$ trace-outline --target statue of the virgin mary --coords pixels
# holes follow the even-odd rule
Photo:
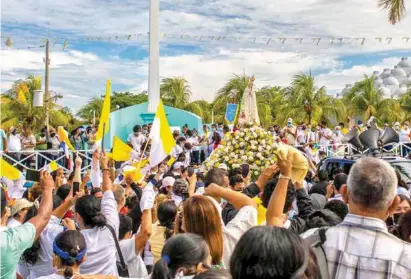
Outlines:
[[[253,84],[255,79],[253,75],[249,80],[248,85],[244,92],[241,104],[239,117],[238,122],[240,127],[249,126],[259,126],[260,122],[258,113],[256,97],[255,92],[253,89],[254,84]]]

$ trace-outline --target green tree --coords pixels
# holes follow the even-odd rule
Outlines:
[[[385,120],[391,119],[396,119],[400,118],[401,110],[397,111],[394,111],[396,105],[396,101],[392,99],[383,99],[382,94],[379,90],[375,88],[374,83],[374,76],[369,77],[365,75],[363,80],[356,83],[353,87],[344,97],[344,102],[347,107],[347,113],[349,117],[358,116],[362,116],[364,120],[368,120],[372,116],[376,117],[376,118],[380,123]],[[398,105],[396,109],[399,109]]]
[[[147,102],[148,98],[146,93],[135,94],[128,92],[114,92],[111,96],[111,111],[116,111],[118,106],[119,109],[124,108],[134,105],[142,103]],[[78,110],[77,114],[81,119],[91,121],[93,118],[95,112],[96,119],[99,119],[101,112],[104,100],[104,94],[100,97],[96,97],[91,99],[86,105],[82,107]]]
[[[284,90],[284,98],[276,119],[277,123],[285,123],[287,118],[292,117],[296,122],[304,121],[309,123],[316,122],[327,119],[330,117],[334,117],[339,120],[344,113],[345,108],[343,103],[339,100],[328,95],[324,86],[319,88],[316,86],[314,78],[310,72],[308,75],[304,73],[300,73],[294,76],[291,86]]]
[[[175,77],[171,78],[166,78],[162,79],[160,89],[160,94],[164,104],[170,106],[181,109],[184,109],[186,105],[190,102],[190,99],[192,94],[191,89],[186,79],[182,77]]]
[[[33,102],[34,90],[41,90],[41,77],[30,75],[24,80],[17,80],[13,85],[6,93],[7,102],[1,104],[1,110],[2,108],[1,122],[7,126],[22,124],[25,126],[29,126],[36,131],[45,125],[45,111],[43,107],[34,107]],[[62,96],[57,95],[49,101],[50,109],[50,125],[55,126],[62,124],[66,124],[67,118],[60,110],[61,108],[54,102]]]
[[[402,20],[406,13],[405,0],[379,0],[378,5],[381,8],[388,10],[388,18],[390,23],[394,25],[398,22]]]

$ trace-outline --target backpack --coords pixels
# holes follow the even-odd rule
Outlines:
[[[323,246],[326,240],[326,232],[328,228],[329,227],[323,227],[318,229],[313,233],[313,234],[303,240],[312,248],[312,249],[315,253],[317,259],[317,263],[319,270],[319,274],[317,275],[317,279],[328,279],[329,277],[328,269],[328,265],[325,253]]]

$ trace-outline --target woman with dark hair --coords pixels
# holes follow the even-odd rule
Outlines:
[[[218,132],[214,131],[213,133],[212,140],[214,146],[213,148],[214,150],[217,149],[217,148],[220,144],[222,139],[221,138],[220,134]]]
[[[18,267],[19,273],[25,278],[30,279],[48,275],[53,273],[53,265],[52,261],[53,253],[52,247],[55,237],[64,230],[64,227],[60,225],[61,220],[69,208],[74,204],[76,197],[72,198],[72,194],[66,197],[66,202],[63,203],[61,198],[57,195],[53,195],[53,210],[52,215],[47,225],[40,235],[40,237],[33,243],[32,247],[25,250],[20,260]],[[25,221],[26,222],[38,214],[37,203],[41,200],[41,196],[34,206],[28,210]]]
[[[174,228],[175,220],[177,213],[177,207],[174,201],[168,200],[160,203],[157,209],[157,215],[158,221],[152,227],[152,234],[149,240],[151,251],[154,257],[154,264],[159,260],[161,256],[161,252],[165,243],[174,233]]]
[[[391,216],[386,221],[388,227],[392,229],[394,225],[395,226],[398,225],[400,217],[406,212],[411,209],[411,201],[407,196],[399,194],[398,197],[400,198],[400,202],[397,208]]]
[[[45,276],[38,278],[43,279],[49,278],[47,279],[69,279],[73,277],[73,275],[79,274],[80,265],[84,262],[86,258],[87,248],[86,242],[84,236],[79,232],[75,230],[68,230],[58,234],[53,243],[53,250],[54,254],[53,259],[53,265],[56,269],[55,273]]]
[[[170,238],[165,244],[161,254],[161,258],[154,266],[150,279],[189,279],[210,269],[211,258],[207,242],[199,235],[188,233],[176,235]],[[95,275],[81,275],[75,277],[78,279],[116,279],[121,278],[116,276],[109,276],[99,274]]]
[[[117,251],[115,241],[118,236],[119,226],[119,218],[117,210],[117,203],[114,196],[112,182],[110,178],[110,173],[108,167],[108,158],[102,154],[101,161],[101,167],[103,175],[103,181],[102,185],[103,197],[101,201],[95,197],[89,195],[80,197],[75,204],[75,211],[74,218],[81,232],[84,236],[88,249],[88,259],[81,267],[81,273],[88,274],[98,274],[117,275],[118,273],[116,262]],[[93,165],[99,163],[100,155],[97,151],[93,155]]]
[[[184,234],[176,235],[168,240],[164,246],[161,254],[161,258],[154,266],[151,279],[167,279],[182,278],[186,276],[191,276],[205,271],[210,268],[211,258],[207,242],[200,236],[189,233]]]
[[[409,210],[406,212],[400,217],[398,226],[397,226],[395,231],[394,234],[395,235],[399,238],[406,242],[411,243],[411,210]]]
[[[301,239],[299,235],[284,228],[261,226],[251,229],[243,235],[235,248],[230,261],[230,270],[233,279],[264,279],[269,278],[276,279],[291,278],[295,279],[310,278],[317,278],[318,271],[316,263],[315,254],[311,251],[309,246]]]

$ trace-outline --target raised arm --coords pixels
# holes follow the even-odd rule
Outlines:
[[[53,179],[50,174],[46,171],[41,171],[40,176],[40,184],[42,191],[42,196],[37,215],[28,221],[30,223],[35,227],[36,231],[36,239],[38,238],[43,230],[46,226],[50,218],[52,211],[53,205],[52,194],[54,187],[54,183]]]
[[[287,159],[283,161],[278,158],[277,164],[280,170],[280,174],[281,174],[275,189],[271,197],[267,210],[266,215],[266,219],[267,225],[274,226],[282,227],[283,225],[282,216],[284,208],[289,181],[291,180],[291,174],[292,166],[291,159],[292,155],[290,151]]]
[[[75,168],[74,173],[73,182],[76,182],[81,183],[81,170],[82,160],[78,154],[78,151],[77,154],[75,162]]]
[[[148,209],[144,210],[142,215],[140,231],[135,235],[135,252],[137,256],[144,248],[147,242],[151,235],[152,227],[152,220],[151,209]]]
[[[241,193],[221,187],[213,183],[208,186],[205,190],[205,195],[208,195],[214,197],[219,197],[226,200],[231,204],[238,210],[245,206],[252,206],[256,208],[257,208],[257,204],[249,197]]]
[[[111,191],[113,190],[113,186],[112,181],[110,177],[110,169],[108,169],[108,159],[104,153],[101,156],[101,161],[100,159],[102,171],[103,176],[103,180],[102,187],[103,192],[107,191]]]

